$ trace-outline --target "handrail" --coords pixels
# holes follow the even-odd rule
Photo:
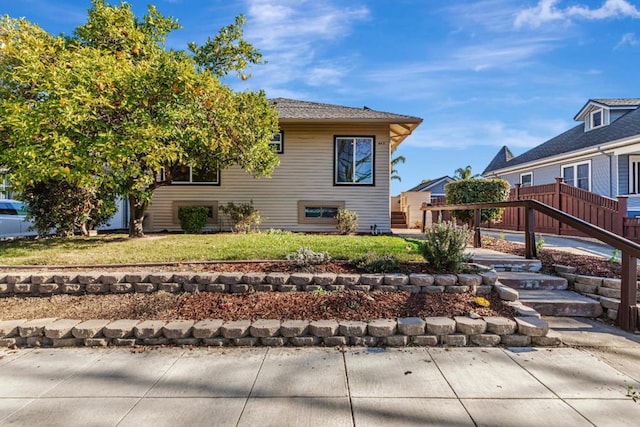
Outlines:
[[[539,212],[570,226],[615,248],[620,250],[622,254],[621,285],[621,300],[618,312],[618,325],[628,331],[635,332],[638,321],[638,312],[636,303],[638,286],[637,281],[637,260],[640,256],[640,245],[614,233],[608,231],[533,199],[511,201],[435,206],[422,205],[423,217],[423,231],[425,230],[426,211],[474,210],[474,247],[481,247],[480,226],[482,209],[517,207],[525,209],[525,256],[530,259],[536,257],[534,225],[534,210]]]

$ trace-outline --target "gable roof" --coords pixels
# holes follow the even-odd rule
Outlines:
[[[427,181],[429,182],[424,182],[406,191],[407,192],[424,192],[429,191],[433,188],[438,185],[445,180],[449,182],[454,181],[453,177],[448,176],[444,176],[434,179]]]
[[[581,121],[585,120],[586,116],[592,111],[604,107],[614,110],[634,109],[640,107],[640,98],[596,98],[588,100],[588,101],[574,117],[574,120]]]
[[[482,173],[482,175],[489,171],[500,169],[506,165],[510,161],[515,157],[505,144],[500,150],[494,157],[489,164]]]
[[[640,138],[640,107],[625,114],[609,125],[601,127],[585,132],[583,123],[577,126],[510,160],[503,164],[494,165],[490,164],[484,171],[483,175],[497,170],[542,160],[563,154],[600,146],[612,142],[636,136]]]
[[[411,116],[379,111],[366,107],[359,108],[281,98],[275,98],[270,100],[278,112],[279,120],[283,122],[308,122],[313,121],[336,122],[360,122],[381,123],[390,124],[391,148],[395,148],[422,122],[421,118]]]

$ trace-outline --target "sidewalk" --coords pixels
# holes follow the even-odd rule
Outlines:
[[[350,348],[343,351],[332,348],[229,348],[91,349],[87,348],[0,350],[0,425],[57,426],[202,426],[206,425],[227,426],[474,426],[539,426],[553,422],[554,426],[635,426],[640,418],[640,405],[626,396],[628,384],[640,391],[640,370],[635,366],[640,355],[640,343],[618,335],[612,338],[622,358],[607,350],[613,347],[590,349],[566,348],[404,348],[400,349]]]

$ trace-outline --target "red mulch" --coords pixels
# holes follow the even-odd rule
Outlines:
[[[493,316],[514,317],[514,310],[502,301],[494,291],[486,297],[491,303],[490,307],[480,307],[475,302],[475,296],[470,293],[454,294],[413,294],[406,292],[369,292],[346,290],[338,292],[293,292],[289,293],[271,292],[259,292],[247,294],[224,294],[207,292],[181,295],[176,313],[180,318],[198,320],[212,318],[225,320],[262,319],[323,320],[329,319],[366,321],[378,318],[452,316],[465,316],[472,312],[485,316]]]
[[[569,266],[576,268],[576,274],[601,277],[614,278],[621,278],[621,265],[596,256],[578,255],[551,249],[543,248],[538,254],[538,258],[542,263],[542,272],[548,274],[554,274],[555,270],[552,265],[557,264]],[[490,249],[506,253],[523,256],[525,255],[525,249],[523,244],[506,241],[489,237],[483,237],[482,243],[484,248]],[[640,269],[637,274],[640,278]]]

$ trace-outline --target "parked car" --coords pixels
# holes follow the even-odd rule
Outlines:
[[[17,200],[5,199],[0,199],[0,238],[14,237],[31,236],[37,235],[36,231],[30,229],[32,223],[26,220],[26,210],[23,203]]]

